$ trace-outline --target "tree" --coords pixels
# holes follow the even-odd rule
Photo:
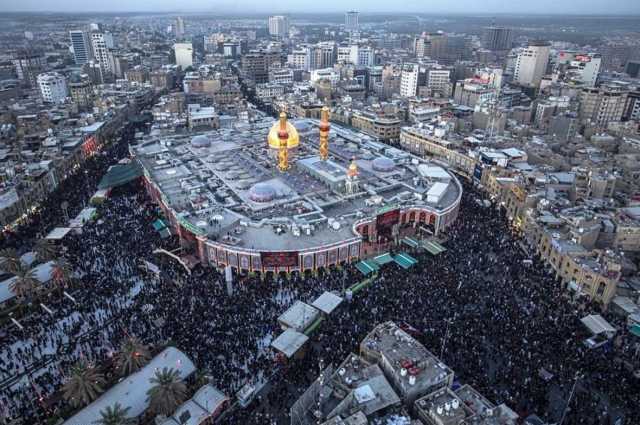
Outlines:
[[[78,407],[86,405],[97,398],[103,391],[103,386],[105,382],[104,376],[93,366],[83,359],[70,368],[70,376],[63,386],[63,398],[74,407]]]
[[[109,406],[99,412],[101,417],[96,423],[99,425],[126,425],[133,424],[133,419],[127,417],[127,413],[131,408],[129,407],[123,408],[119,402],[116,402],[113,406]]]
[[[71,278],[72,273],[72,269],[70,264],[66,261],[62,259],[57,259],[54,263],[52,270],[52,281],[56,286],[62,290],[62,288],[66,287]]]
[[[56,247],[46,239],[39,239],[35,244],[33,249],[39,262],[44,262],[49,261],[55,258],[57,253]]]
[[[5,248],[0,251],[0,268],[4,271],[10,273],[15,274],[15,270],[22,265],[20,258],[17,252],[14,248]]]
[[[16,270],[14,270],[15,278],[10,284],[10,289],[19,299],[32,298],[42,289],[41,283],[37,280],[33,271],[25,267],[20,263]]]
[[[116,358],[117,366],[119,371],[122,376],[126,376],[139,370],[151,360],[151,355],[148,347],[141,343],[137,337],[129,337],[122,344],[119,352]]]
[[[156,372],[155,376],[150,379],[150,383],[156,384],[147,391],[147,400],[149,403],[149,409],[154,413],[159,414],[163,414],[167,416],[171,415],[175,410],[187,397],[187,388],[185,384],[180,378],[179,371],[166,367]]]

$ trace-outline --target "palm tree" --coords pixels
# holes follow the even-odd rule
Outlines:
[[[57,251],[56,247],[46,239],[39,239],[35,244],[33,249],[36,254],[36,258],[41,262],[49,261],[55,258]]]
[[[150,383],[156,384],[147,391],[147,400],[149,403],[149,409],[154,413],[168,416],[173,413],[178,406],[187,398],[187,388],[184,382],[180,379],[180,375],[177,370],[166,367],[156,372],[155,376],[150,379]]]
[[[63,384],[63,398],[74,407],[78,407],[86,405],[97,398],[99,394],[104,391],[102,387],[106,382],[103,375],[93,366],[84,360],[81,360],[70,368],[70,378]]]
[[[14,270],[15,278],[10,284],[10,289],[19,299],[32,298],[42,289],[42,285],[37,279],[33,270],[30,270],[21,264]]]
[[[133,423],[133,419],[126,416],[131,407],[123,408],[118,401],[113,406],[109,406],[99,412],[101,417],[96,423],[98,425],[128,425]]]
[[[17,252],[14,248],[5,248],[0,251],[0,268],[4,271],[10,273],[14,273],[16,269],[22,265],[20,258]]]
[[[117,366],[122,376],[126,376],[137,371],[147,364],[151,358],[150,352],[147,346],[141,343],[139,339],[134,336],[126,339],[122,344],[119,352],[116,358]]]
[[[72,269],[70,264],[66,260],[62,259],[57,259],[54,263],[52,270],[52,281],[54,285],[62,290],[62,288],[66,287],[71,278],[72,273]]]

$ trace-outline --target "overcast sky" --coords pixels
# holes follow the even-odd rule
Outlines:
[[[547,14],[551,13],[570,14],[640,14],[640,0],[399,0],[395,1],[383,0],[243,0],[109,0],[105,1],[79,0],[0,0],[0,11],[38,11],[79,12],[106,11],[110,12],[127,11],[206,11],[220,13],[238,13],[249,12],[253,13],[282,12],[339,12],[348,9],[354,9],[364,12],[395,12],[448,13],[534,13]]]

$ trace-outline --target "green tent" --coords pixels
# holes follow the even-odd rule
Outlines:
[[[144,174],[142,168],[137,161],[132,161],[127,164],[117,164],[111,167],[103,177],[97,187],[101,190],[120,186],[134,180]]]
[[[411,267],[416,264],[417,264],[417,260],[408,254],[404,253],[400,253],[394,256],[394,261],[400,266],[405,269],[407,269]]]
[[[356,267],[361,273],[365,275],[369,275],[371,273],[379,271],[379,267],[375,262],[367,260],[364,260],[357,263]]]
[[[152,225],[153,225],[154,229],[159,232],[163,229],[167,227],[167,226],[163,220],[159,219],[155,221],[154,221]]]
[[[427,241],[422,244],[425,249],[432,255],[438,255],[446,250],[443,246],[436,242],[432,241]]]
[[[402,239],[401,242],[402,243],[412,248],[418,248],[419,246],[419,242],[414,239],[410,237],[406,237]]]
[[[393,257],[388,253],[384,253],[373,258],[373,261],[380,266],[388,263],[393,262]]]

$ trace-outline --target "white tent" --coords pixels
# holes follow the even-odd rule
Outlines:
[[[315,300],[311,305],[326,314],[330,314],[342,303],[343,299],[337,295],[331,292],[326,291]]]
[[[176,369],[179,373],[181,379],[185,379],[195,372],[196,368],[192,361],[181,351],[173,347],[168,347],[155,357],[143,368],[127,377],[107,391],[96,400],[67,420],[63,425],[88,425],[93,424],[101,418],[100,411],[118,402],[124,407],[130,407],[128,413],[129,417],[137,417],[143,413],[148,405],[146,391],[153,386],[149,380],[155,375],[156,371],[166,367]]]
[[[616,329],[607,322],[602,316],[598,315],[588,315],[581,319],[581,321],[589,330],[593,335],[598,335],[603,334],[610,338],[616,333]]]
[[[287,329],[280,335],[274,340],[272,341],[271,346],[275,349],[283,353],[287,358],[291,358],[307,341],[309,338],[305,335],[290,328]]]
[[[52,230],[45,238],[45,239],[50,240],[60,240],[64,238],[71,230],[71,228],[67,227],[57,227]]]

